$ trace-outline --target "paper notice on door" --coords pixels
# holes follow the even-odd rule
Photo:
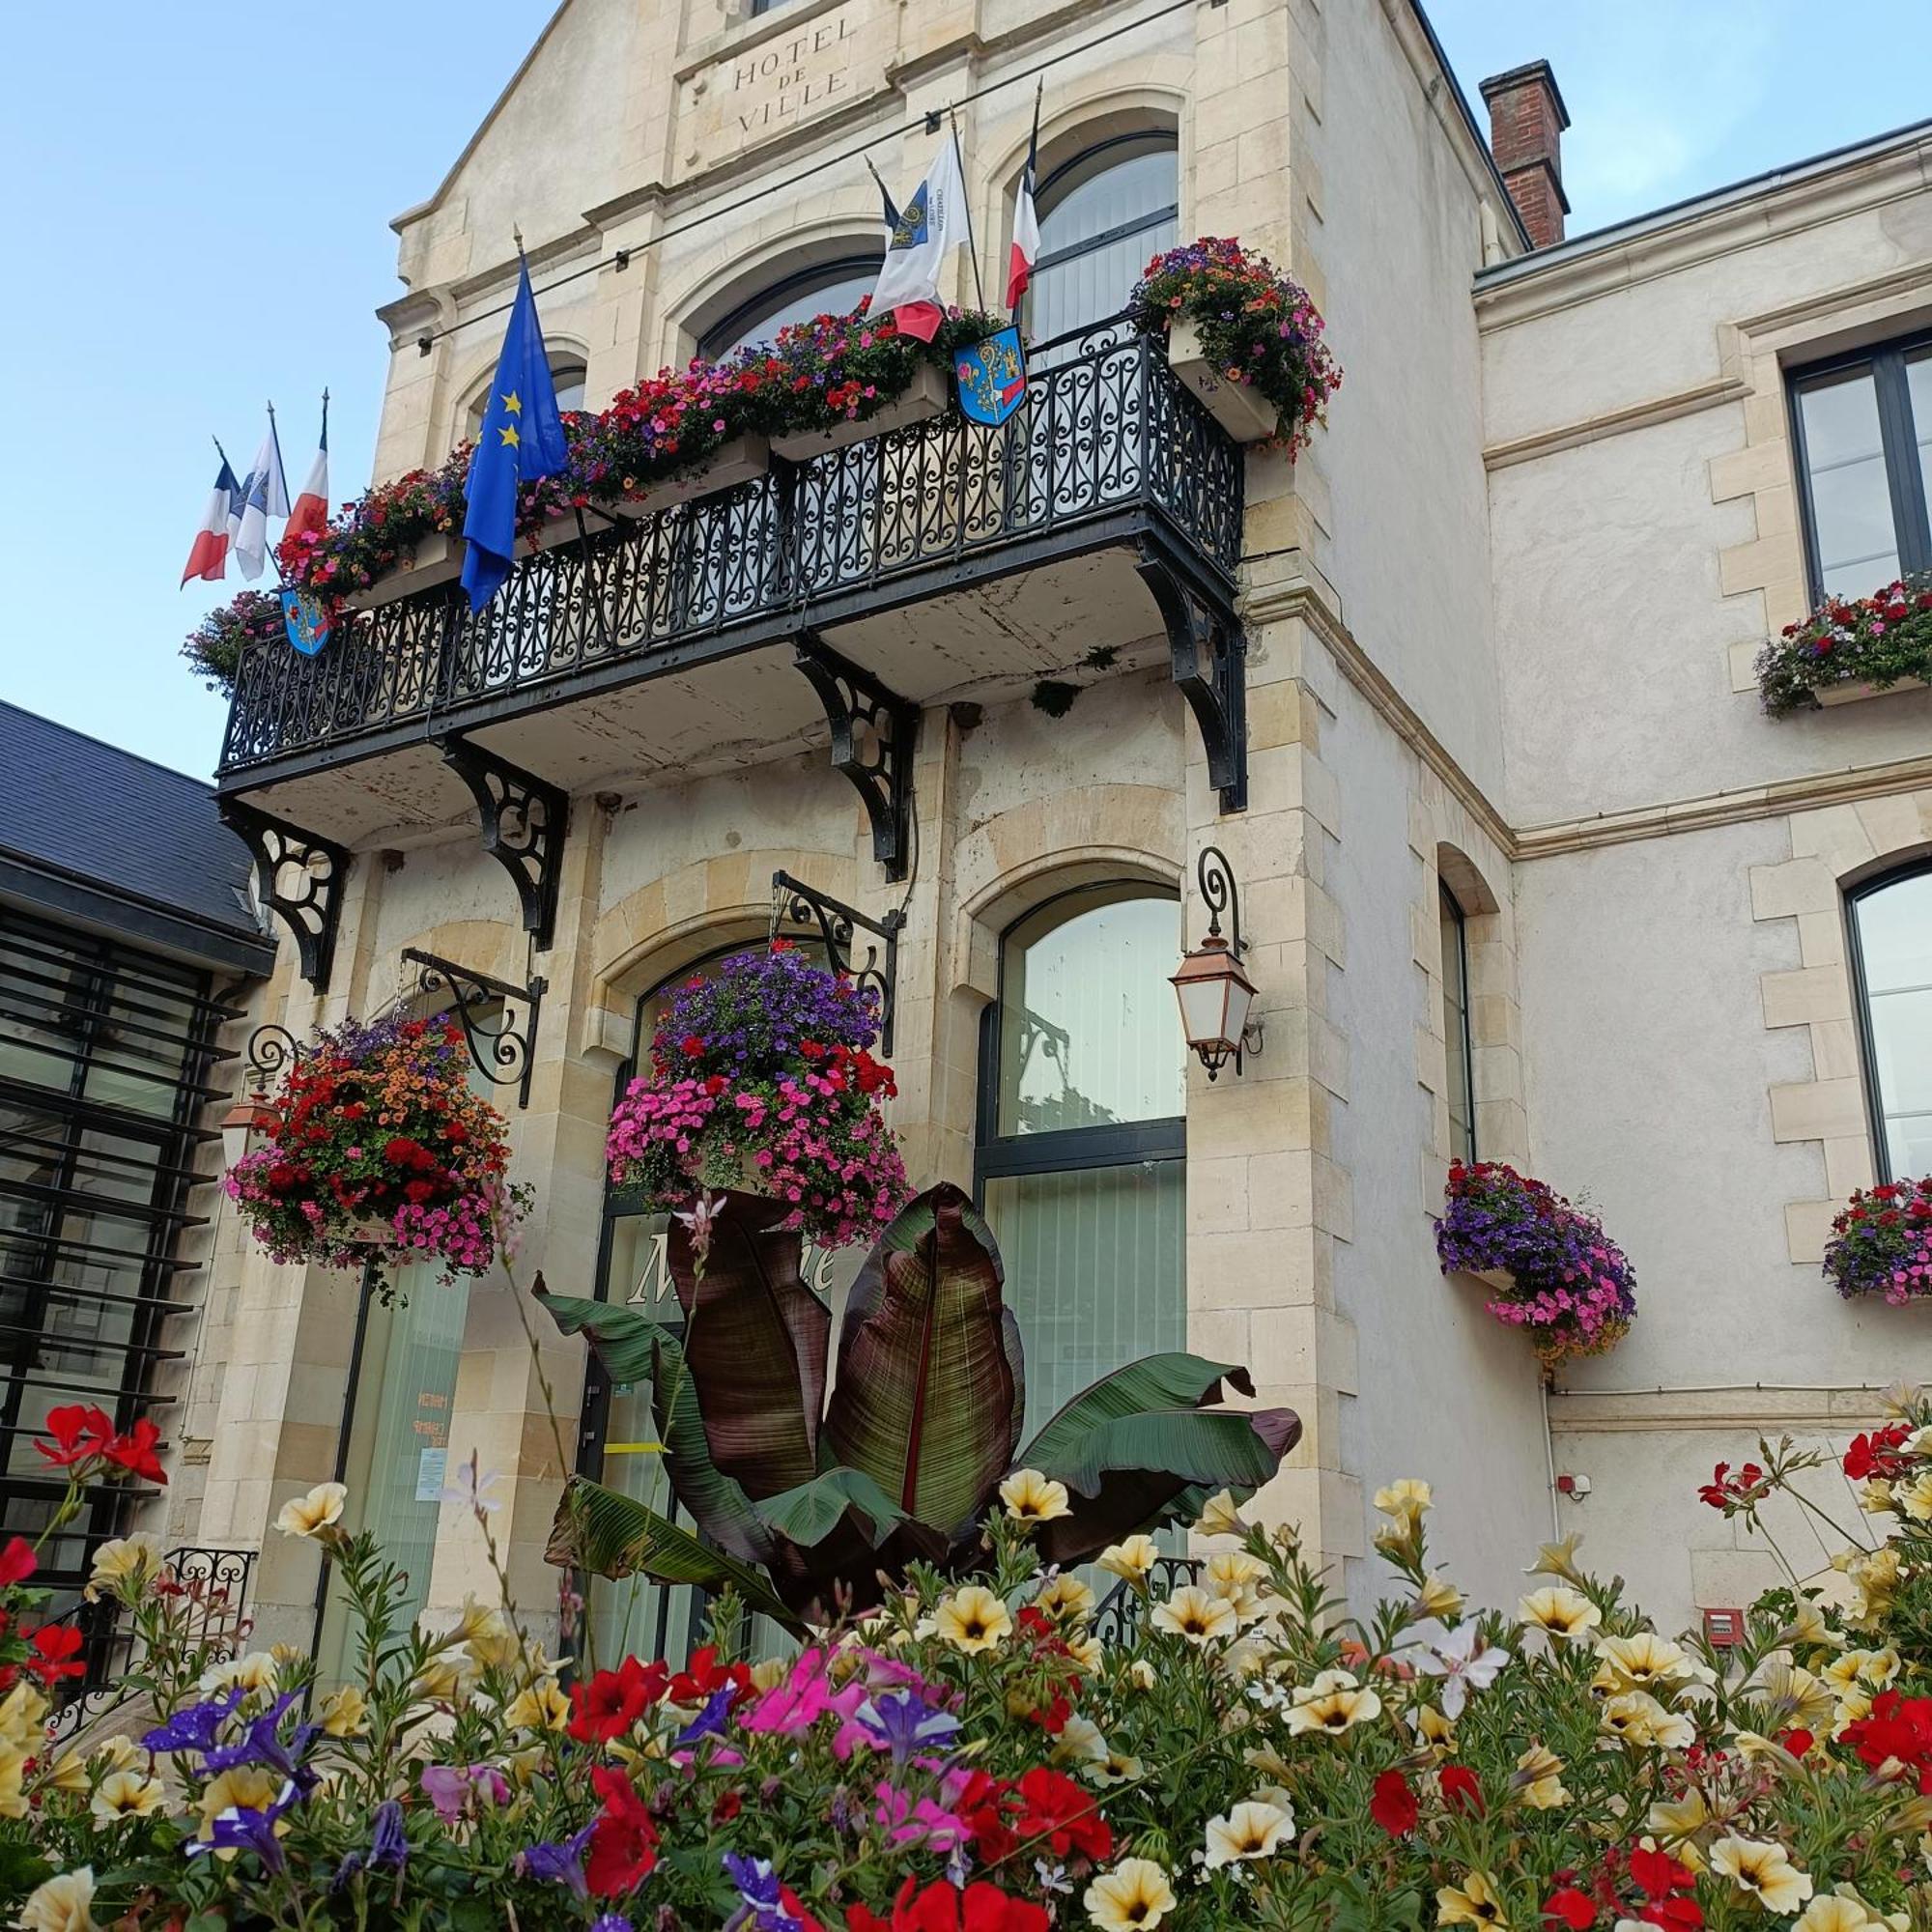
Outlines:
[[[435,1502],[440,1499],[446,1483],[447,1447],[423,1447],[419,1451],[414,1499],[420,1502]]]

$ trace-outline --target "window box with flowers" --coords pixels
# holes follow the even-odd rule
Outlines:
[[[786,1222],[822,1249],[867,1241],[898,1213],[909,1194],[903,1160],[881,1107],[895,1092],[892,1070],[870,1053],[878,1036],[877,996],[776,940],[770,952],[735,955],[712,978],[693,977],[672,993],[651,1043],[650,1070],[633,1082],[611,1115],[607,1152],[612,1184],[640,1190],[648,1210],[676,1212],[692,1229],[699,1253],[706,1249],[714,1190],[744,1188],[790,1205]]]
[[[266,1115],[271,1122],[266,1146],[245,1154],[229,1169],[224,1188],[251,1222],[254,1237],[276,1262],[353,1267],[384,1252],[397,1259],[434,1258],[450,1277],[485,1273],[526,1205],[526,1191],[507,1181],[508,1141],[504,1118],[468,1086],[468,1050],[453,1019],[389,1016],[368,1024],[353,1021],[319,1031],[297,1058]]]
[[[1882,1183],[1868,1190],[1857,1190],[1833,1223],[1833,1236],[1825,1250],[1823,1270],[1842,1297],[1849,1299],[1878,1295],[1895,1307],[1932,1297],[1932,1177]]]
[[[1323,323],[1307,293],[1262,256],[1250,254],[1233,240],[1204,239],[1154,257],[1130,298],[1130,315],[1143,333],[1166,331],[1169,361],[1179,379],[1195,393],[1230,435],[1243,442],[1278,441],[1292,456],[1303,445],[1343,377],[1322,338]]]
[[[1470,1274],[1492,1291],[1487,1308],[1500,1322],[1526,1330],[1538,1358],[1547,1370],[1567,1359],[1605,1352],[1627,1332],[1635,1313],[1634,1269],[1595,1215],[1569,1203],[1547,1185],[1502,1163],[1450,1167],[1443,1214],[1436,1220],[1436,1245],[1442,1271]]]
[[[1764,710],[1773,717],[1864,700],[1897,692],[1922,693],[1932,681],[1932,578],[1921,576],[1896,582],[1861,599],[1830,598],[1804,622],[1791,625],[1761,649],[1755,665]]]

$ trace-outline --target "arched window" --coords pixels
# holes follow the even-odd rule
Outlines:
[[[1026,1348],[1028,1432],[1098,1376],[1144,1355],[1185,1346],[1184,1049],[1168,980],[1181,952],[1179,902],[1171,894],[1134,882],[1067,892],[1033,912],[1009,931],[1003,944],[999,1001],[988,1014],[983,1037],[978,1190],[1005,1258],[1008,1294]]]
[[[1477,1159],[1474,1107],[1473,1047],[1468,979],[1467,919],[1447,884],[1437,884],[1444,1036],[1447,1065],[1447,1097],[1450,1130],[1449,1151],[1453,1158],[1468,1166]]]
[[[648,1386],[610,1384],[593,1354],[586,1370],[580,1471],[688,1526],[670,1492],[662,1457],[648,1448],[658,1436]],[[610,1662],[630,1654],[677,1660],[702,1635],[703,1597],[697,1589],[667,1589],[639,1577],[622,1579],[589,1578],[588,1613],[599,1662]],[[600,1254],[599,1299],[627,1304],[681,1331],[683,1319],[669,1277],[666,1253],[668,1216],[645,1212],[637,1195],[607,1186]],[[655,984],[637,1002],[635,1041],[631,1058],[618,1071],[615,1092],[621,1097],[639,1068],[648,1065],[653,1035],[672,990],[694,977],[711,978],[729,959],[763,948],[763,942],[741,941],[718,949]],[[807,1279],[830,1300],[839,1259],[808,1249],[804,1258]],[[823,947],[802,939],[794,943],[805,956],[823,962]],[[759,1628],[766,1655],[778,1640],[778,1632]],[[861,1257],[852,1253],[842,1277],[847,1286]]]
[[[582,359],[571,357],[552,357],[551,370],[559,412],[582,411],[585,405],[587,368]],[[489,397],[487,384],[471,402],[466,413],[466,437],[473,440],[480,431]]]
[[[783,327],[823,313],[848,315],[876,286],[883,254],[876,252],[850,255],[806,267],[767,283],[705,329],[698,344],[698,354],[707,360],[719,360],[750,343],[771,341]]]
[[[1029,296],[1028,327],[1033,340],[1044,342],[1120,312],[1150,258],[1176,243],[1179,230],[1178,138],[1170,131],[1147,131],[1111,137],[1050,171],[1037,190],[1041,243]]]
[[[1920,1179],[1932,1173],[1932,860],[1868,882],[1852,893],[1848,911],[1868,1101],[1873,1122],[1875,1164],[1882,1179]]]

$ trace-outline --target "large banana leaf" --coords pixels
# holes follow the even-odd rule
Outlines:
[[[580,1476],[572,1477],[559,1502],[547,1553],[548,1561],[615,1578],[641,1574],[668,1586],[693,1585],[711,1591],[733,1587],[750,1608],[773,1617],[795,1634],[803,1634],[803,1625],[759,1571],[708,1545],[639,1501]]]
[[[753,1194],[728,1192],[712,1222],[708,1255],[699,1270],[689,1229],[673,1218],[667,1248],[669,1271],[687,1324],[683,1347],[714,1463],[754,1498],[773,1496],[810,1481],[817,1472],[816,1448],[822,1412],[831,1321],[830,1310],[805,1283],[801,1270],[802,1236],[778,1226],[790,1210],[786,1204]]]
[[[1250,1397],[1255,1389],[1245,1368],[1209,1361],[1187,1352],[1176,1351],[1149,1356],[1107,1374],[1066,1401],[1017,1458],[1020,1466],[1049,1471],[1049,1463],[1065,1460],[1098,1423],[1156,1409],[1210,1406],[1224,1400],[1223,1383]]]
[[[699,1406],[699,1393],[687,1369],[679,1339],[664,1325],[626,1306],[548,1293],[539,1281],[536,1294],[564,1333],[585,1332],[613,1381],[650,1385],[658,1433],[666,1447],[665,1470],[674,1492],[711,1543],[737,1558],[777,1568],[781,1560],[774,1533],[760,1518],[742,1485],[719,1469],[713,1460]]]
[[[840,1466],[827,1470],[800,1488],[759,1501],[754,1507],[764,1523],[808,1550],[824,1542],[849,1514],[856,1515],[869,1532],[869,1541],[876,1548],[905,1518],[905,1513],[880,1491],[871,1478],[858,1469]]]
[[[866,1473],[917,1522],[950,1534],[974,1522],[1008,1470],[1018,1435],[1025,1378],[1017,1324],[1002,1299],[1004,1270],[989,1228],[963,1191],[943,1183],[912,1202],[876,1244],[853,1286],[841,1328],[838,1378],[826,1418],[825,1438],[838,1462]]]

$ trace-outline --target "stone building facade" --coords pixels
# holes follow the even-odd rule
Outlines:
[[[1305,1434],[1263,1499],[1368,1592],[1369,1494],[1405,1473],[1436,1481],[1440,1553],[1465,1585],[1506,1597],[1538,1541],[1575,1527],[1669,1620],[1743,1600],[1766,1575],[1693,1500],[1699,1473],[1767,1424],[1823,1431],[1864,1419],[1918,1342],[1915,1311],[1842,1307],[1816,1273],[1824,1219],[1880,1157],[1844,894],[1932,850],[1932,698],[1918,691],[1778,724],[1760,716],[1748,670],[1755,641],[1807,606],[1816,572],[1787,391],[1792,369],[1910,338],[1932,318],[1932,135],[1918,129],[1595,236],[1562,241],[1561,97],[1540,65],[1486,88],[1510,185],[1411,0],[1122,0],[1074,10],[1036,0],[566,0],[440,188],[403,216],[378,472],[434,463],[466,433],[495,360],[522,231],[557,380],[596,407],[642,375],[865,292],[882,242],[868,156],[905,190],[956,126],[982,263],[1000,264],[1041,77],[1037,384],[1069,400],[1073,465],[1151,422],[1168,378],[1109,318],[1150,253],[1180,237],[1236,234],[1302,280],[1323,312],[1347,383],[1300,459],[1149,436],[1131,489],[1028,520],[1005,497],[993,535],[887,554],[818,601],[714,614],[636,651],[580,638],[564,670],[553,655],[580,566],[562,550],[524,567],[551,599],[511,643],[424,686],[405,598],[376,653],[243,678],[220,783],[294,923],[253,1016],[300,1031],[410,994],[417,952],[541,996],[526,1094],[506,1090],[519,1171],[541,1198],[516,1268],[572,1292],[653,1298],[651,1226],[606,1197],[602,1131],[656,987],[728,948],[764,943],[781,871],[896,930],[895,1124],[916,1179],[954,1179],[986,1197],[1045,1390],[1162,1345],[1251,1365],[1261,1401],[1298,1409]],[[526,1330],[504,1279],[361,1311],[354,1276],[272,1265],[224,1223],[181,1443],[207,1469],[170,1507],[200,1541],[264,1548],[253,1592],[262,1636],[306,1640],[315,1624],[314,1551],[267,1533],[283,1500],[342,1469],[437,1609],[486,1581],[481,1536],[440,1479],[472,1452],[501,1478],[496,1534],[524,1605],[553,1600],[542,1552],[566,1463],[647,1486],[626,1391],[589,1389],[580,1345]],[[1432,1222],[1451,1154],[1474,1150],[1590,1196],[1637,1264],[1641,1319],[1621,1350],[1543,1384],[1531,1355],[1435,1264]],[[1164,978],[1207,924],[1195,868],[1212,844],[1237,878],[1264,1047],[1212,1082],[1185,1054]],[[887,776],[841,777],[800,641],[869,702]],[[493,784],[524,790],[546,834],[524,863],[478,838]],[[1080,687],[1064,716],[1032,701],[1042,677]],[[1218,487],[1241,522],[1217,533],[1200,501]],[[1170,466],[1208,478],[1177,514]]]

